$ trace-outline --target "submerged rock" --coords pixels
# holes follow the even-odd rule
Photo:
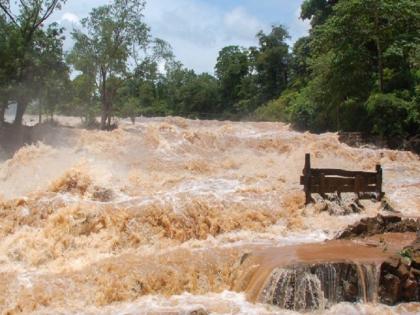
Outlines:
[[[203,308],[198,308],[188,312],[187,315],[209,315],[210,313],[206,310]]]
[[[392,265],[388,262],[382,263],[379,290],[380,302],[385,304],[392,305],[403,302],[407,302],[420,301],[420,271],[412,266],[410,257],[405,256],[405,251],[402,251],[398,266]]]
[[[420,228],[420,219],[405,219],[399,216],[395,215],[384,216],[379,214],[375,217],[369,218],[365,218],[358,222],[354,224],[349,226],[342,232],[337,236],[337,239],[347,239],[361,237],[365,237],[388,232],[397,232],[401,233],[406,232],[417,232]]]
[[[114,192],[110,189],[105,188],[97,186],[94,186],[92,194],[92,200],[103,202],[107,202],[111,201],[114,197]]]
[[[323,198],[319,197],[316,199],[316,203],[315,207],[321,212],[325,211],[332,215],[347,215],[355,213],[359,213],[363,211],[364,207],[360,202],[360,201],[355,194],[340,194],[334,193],[336,194],[326,194]]]

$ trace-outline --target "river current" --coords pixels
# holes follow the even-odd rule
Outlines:
[[[374,216],[382,211],[380,202],[362,201],[365,210],[359,213],[344,215],[323,211],[322,202],[304,207],[304,196],[299,181],[303,166],[305,153],[312,153],[312,166],[372,171],[379,162],[383,167],[384,189],[388,203],[406,217],[417,217],[420,213],[420,157],[412,153],[367,147],[353,148],[339,142],[335,132],[318,135],[293,131],[287,124],[274,123],[201,121],[171,117],[151,119],[139,118],[134,125],[127,121],[121,121],[118,129],[109,132],[63,127],[40,127],[35,132],[38,143],[23,147],[10,158],[4,154],[0,166],[0,312],[7,314],[31,313],[42,314],[186,314],[203,311],[213,314],[299,314],[250,298],[237,284],[244,279],[240,266],[248,253],[274,248],[280,256],[282,248],[322,242],[331,239],[348,225],[368,216]],[[313,314],[420,314],[420,304],[412,303],[389,307],[378,303],[338,303]],[[61,118],[62,122],[74,126],[78,120]]]

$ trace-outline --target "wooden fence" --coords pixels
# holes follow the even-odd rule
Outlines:
[[[376,197],[379,202],[385,194],[382,191],[382,170],[381,165],[376,165],[376,172],[349,171],[338,169],[321,169],[311,168],[310,154],[305,154],[305,165],[303,171],[303,176],[301,176],[300,181],[301,185],[303,185],[306,197],[306,204],[312,202],[311,193],[317,193],[324,197],[326,193],[342,193],[351,192],[356,193],[360,198],[362,193],[376,193]]]

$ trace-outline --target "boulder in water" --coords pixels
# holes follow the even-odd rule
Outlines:
[[[188,312],[187,314],[190,315],[209,315],[210,313],[206,310],[203,308],[198,308]]]
[[[420,220],[416,218],[417,219],[405,219],[400,216],[394,215],[385,216],[380,214],[375,217],[365,218],[358,222],[354,224],[349,226],[342,232],[338,235],[337,239],[348,239],[362,237],[366,237],[370,236],[384,233],[389,232],[397,232],[401,233],[408,232],[417,232],[420,228]]]

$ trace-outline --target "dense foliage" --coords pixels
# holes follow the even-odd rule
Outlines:
[[[87,125],[93,124],[97,116],[101,116],[100,127],[109,129],[113,116],[130,117],[134,122],[136,116],[177,115],[193,118],[226,119],[250,119],[289,122],[298,129],[316,131],[361,131],[387,138],[406,138],[420,133],[420,2],[415,0],[304,0],[300,16],[311,21],[311,28],[308,36],[298,39],[291,48],[288,44],[289,34],[282,25],[274,25],[268,33],[260,32],[256,35],[258,42],[257,47],[226,46],[220,51],[215,66],[215,75],[196,73],[175,60],[169,44],[150,35],[150,30],[143,20],[145,2],[141,0],[113,0],[110,4],[93,9],[72,34],[74,45],[65,59],[63,53],[63,31],[55,23],[45,27],[45,22],[54,10],[60,9],[65,0],[23,0],[13,13],[8,0],[0,0],[0,122],[3,122],[4,111],[11,103],[17,104],[15,123],[20,124],[28,103],[39,113],[52,115],[56,113],[81,116]]]
[[[337,1],[305,0],[302,6],[302,17],[311,20],[312,27],[308,36],[298,40],[292,49],[288,87],[277,100],[272,101],[257,109],[256,116],[261,119],[282,119],[290,122],[298,128],[320,132],[328,130],[361,131],[379,135],[385,138],[396,137],[403,138],[418,134],[420,130],[420,106],[419,99],[420,69],[419,65],[420,57],[420,2],[411,0],[345,0]]]

